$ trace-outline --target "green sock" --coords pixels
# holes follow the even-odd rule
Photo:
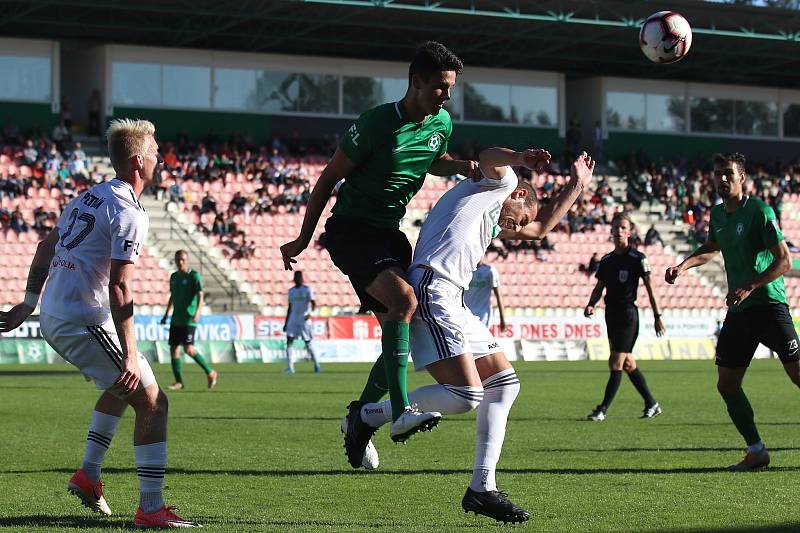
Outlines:
[[[409,403],[407,395],[407,386],[406,373],[409,354],[409,323],[394,321],[387,321],[382,327],[382,354],[392,408],[392,419],[397,420]]]
[[[359,399],[362,402],[372,403],[380,401],[384,396],[388,390],[388,386],[386,380],[386,373],[383,354],[381,354],[372,367],[368,380],[363,390]]]
[[[750,403],[741,387],[736,394],[729,396],[723,396],[730,417],[738,431],[744,438],[748,446],[756,444],[761,441],[754,419],[754,413]]]
[[[180,357],[176,358],[171,358],[171,364],[173,373],[176,383],[182,383],[182,371],[183,359]]]
[[[211,368],[207,363],[201,354],[197,353],[194,353],[196,354],[192,356],[197,363],[204,371],[207,375],[211,373],[212,369]]]

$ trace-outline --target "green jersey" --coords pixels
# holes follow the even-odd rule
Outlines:
[[[726,212],[723,203],[712,208],[709,232],[709,241],[717,243],[723,255],[729,290],[740,287],[748,282],[754,277],[764,272],[775,260],[769,249],[784,239],[772,208],[759,199],[745,196],[740,206],[732,213]],[[737,312],[756,305],[787,303],[785,292],[783,275],[775,280],[757,289],[738,306],[730,306],[728,311]]]
[[[422,186],[427,172],[434,161],[446,153],[449,139],[452,132],[452,122],[448,112],[441,108],[436,115],[428,116],[422,124],[416,123],[405,117],[400,102],[380,105],[362,114],[346,133],[338,147],[355,164],[355,169],[345,180],[337,195],[337,200],[333,210],[333,214],[366,219],[369,224],[376,227],[397,228],[405,212],[406,206]]]
[[[198,293],[203,290],[202,285],[202,279],[200,274],[192,269],[185,273],[178,271],[174,272],[170,278],[170,290],[173,307],[173,312],[171,318],[171,324],[183,326],[196,326],[197,322],[193,318],[197,311],[198,301]]]

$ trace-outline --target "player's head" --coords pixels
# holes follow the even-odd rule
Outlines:
[[[303,275],[301,271],[295,271],[294,274],[293,278],[295,285],[295,286],[300,287],[304,282]]]
[[[744,182],[746,177],[745,173],[746,161],[745,156],[740,153],[733,153],[729,154],[716,154],[713,159],[714,167],[714,181],[717,191],[721,198],[726,199],[739,196],[743,193]]]
[[[146,184],[154,180],[159,168],[161,158],[158,152],[159,147],[154,137],[155,127],[151,122],[145,120],[123,119],[116,119],[109,125],[106,134],[108,150],[112,165],[119,177],[125,179],[133,179],[137,173],[139,177]]]
[[[180,271],[184,272],[188,271],[188,251],[180,249],[176,252],[174,257],[174,261],[176,266]]]
[[[457,56],[442,44],[434,41],[428,41],[419,46],[409,67],[409,84],[406,96],[428,114],[437,114],[446,101],[450,99],[450,92],[456,82],[456,78],[463,70],[463,64]]]
[[[532,185],[526,181],[520,180],[516,188],[506,199],[502,205],[498,221],[498,224],[501,228],[515,231],[527,225],[534,220],[538,212],[538,201],[536,192]]]
[[[611,226],[611,233],[615,246],[627,247],[634,227],[632,220],[628,214],[624,212],[618,212],[613,215]]]

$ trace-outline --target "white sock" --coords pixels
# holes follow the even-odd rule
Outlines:
[[[765,449],[765,444],[761,441],[757,443],[752,445],[748,445],[746,450],[750,453],[759,453]]]
[[[313,350],[310,342],[306,342],[306,349],[309,356],[312,362],[313,362],[316,366],[317,362],[314,351]]]
[[[161,509],[164,505],[162,492],[166,467],[166,441],[134,446],[135,459],[140,491],[140,506],[145,513],[152,513]]]
[[[484,492],[497,490],[495,477],[496,467],[499,460],[505,435],[507,421],[510,410],[520,390],[520,383],[513,367],[497,373],[483,381],[484,393],[484,398],[479,407],[476,422],[476,446],[472,480],[470,486],[473,491]]]
[[[411,405],[425,412],[439,412],[443,414],[458,414],[470,411],[479,405],[483,397],[484,392],[482,387],[444,385],[434,384],[409,391],[408,396]],[[392,410],[390,399],[382,402],[365,404],[362,408],[361,415],[363,421],[373,427],[379,427],[391,421]]]
[[[81,468],[89,479],[93,481],[98,481],[100,477],[103,460],[107,450],[110,445],[118,425],[121,418],[119,417],[100,412],[95,410],[92,414],[92,419],[88,431],[85,452]]]

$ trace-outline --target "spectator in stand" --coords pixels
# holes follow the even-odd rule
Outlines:
[[[206,192],[206,194],[203,198],[201,202],[200,213],[201,216],[209,212],[218,213],[216,200],[210,195],[210,192]]]
[[[645,246],[651,246],[657,243],[659,243],[663,248],[664,244],[659,232],[652,223],[650,227],[646,233],[644,242]]]
[[[33,165],[37,160],[39,156],[38,150],[35,148],[33,140],[28,139],[26,143],[26,147],[23,151],[23,162],[28,165]]]
[[[600,120],[597,120],[592,131],[592,144],[593,150],[592,155],[595,161],[602,161],[603,143],[603,132]]]
[[[77,152],[73,152],[72,156],[69,161],[68,168],[69,174],[74,178],[81,180],[86,180],[88,176],[84,161]]]
[[[598,253],[594,252],[590,258],[589,262],[585,265],[581,264],[579,266],[579,271],[584,272],[589,278],[597,272],[599,265],[599,260]]]
[[[198,154],[195,159],[196,159],[197,168],[201,171],[205,171],[208,166],[209,162],[209,158],[207,154],[207,150],[204,145],[200,145],[198,150]]]
[[[222,237],[228,234],[230,229],[222,214],[221,213],[217,213],[212,225],[211,233],[220,237]]]
[[[62,119],[53,129],[51,137],[55,143],[59,150],[63,149],[64,143],[69,142],[70,140],[70,133],[66,125],[64,120]]]
[[[179,163],[177,155],[174,147],[172,144],[168,144],[166,152],[163,157],[164,159],[164,166],[167,171],[175,169],[179,167]]]
[[[34,220],[32,228],[39,233],[40,237],[44,237],[54,226],[50,223],[51,219],[56,217],[55,213],[46,212],[43,207],[37,206],[33,212]]]
[[[236,191],[229,204],[228,212],[234,214],[240,214],[244,213],[245,209],[245,205],[247,204],[247,199],[242,195],[240,191]]]
[[[171,185],[168,190],[170,201],[174,203],[185,203],[185,195],[182,187],[180,183],[176,181],[176,182]]]
[[[91,94],[88,103],[88,131],[89,135],[96,136],[100,136],[100,116],[102,104],[101,100],[100,91],[96,89],[94,89]]]
[[[21,212],[18,207],[11,213],[9,224],[10,228],[18,233],[25,233],[29,231],[29,228],[23,218],[22,212]]]

